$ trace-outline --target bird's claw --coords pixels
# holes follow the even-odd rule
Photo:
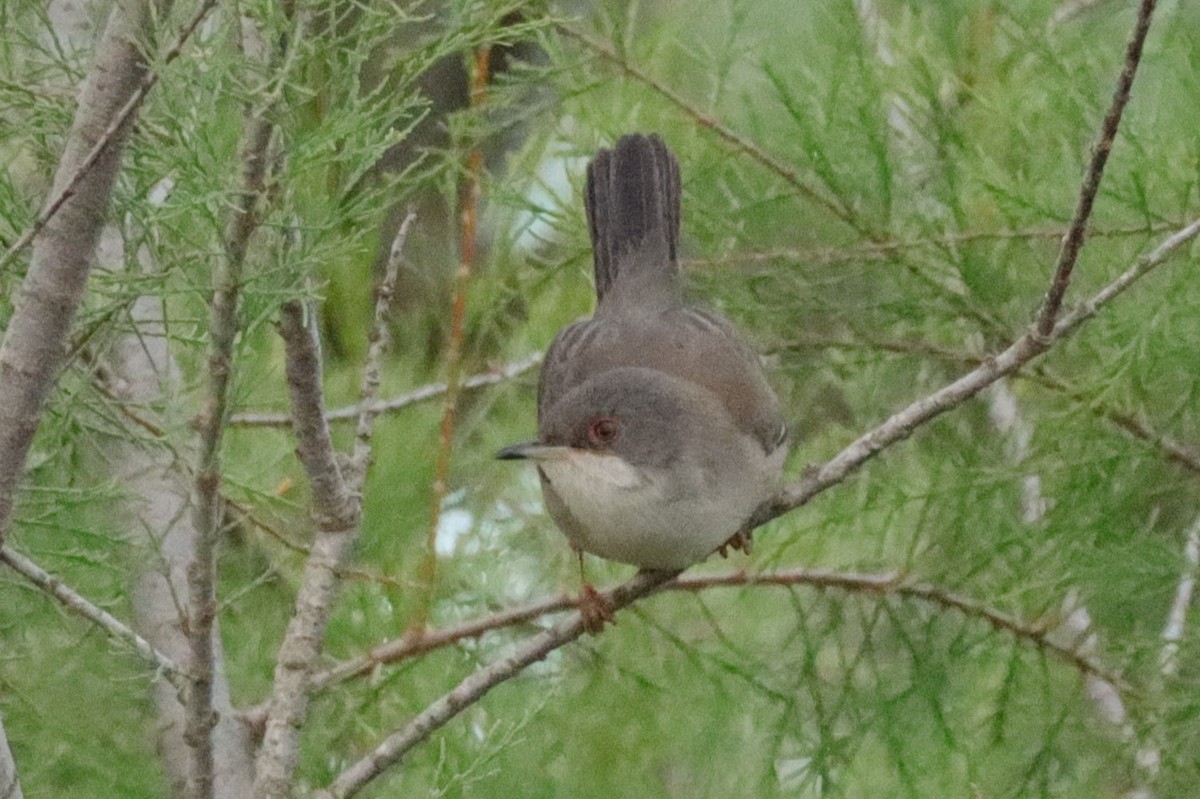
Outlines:
[[[739,530],[739,531],[718,547],[717,551],[722,558],[728,558],[730,550],[739,550],[748,555],[752,553],[752,532],[748,529]]]
[[[590,583],[584,582],[581,587],[577,605],[579,611],[581,615],[584,629],[589,635],[597,635],[602,632],[605,623],[616,624],[615,609],[610,599],[596,590]]]

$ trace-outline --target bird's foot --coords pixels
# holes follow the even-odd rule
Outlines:
[[[749,555],[752,551],[752,532],[748,529],[741,529],[727,540],[727,541],[718,547],[717,551],[723,558],[727,558],[729,554],[729,550],[740,550]]]
[[[597,591],[589,582],[582,582],[577,606],[582,618],[584,630],[591,635],[598,635],[603,629],[605,623],[616,624],[615,609],[610,599]]]

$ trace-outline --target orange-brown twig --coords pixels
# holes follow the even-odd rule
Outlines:
[[[483,155],[481,147],[476,144],[468,155],[465,174],[459,194],[460,236],[459,263],[455,274],[450,337],[446,355],[447,377],[439,436],[439,446],[431,499],[431,513],[425,554],[420,568],[418,581],[424,593],[409,627],[410,634],[420,636],[424,631],[428,615],[428,607],[436,578],[436,540],[447,483],[460,382],[467,289],[476,257],[476,237]],[[483,44],[474,51],[471,79],[470,108],[477,109],[486,101],[489,76],[491,45]]]

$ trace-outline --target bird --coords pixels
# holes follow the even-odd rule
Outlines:
[[[537,396],[538,438],[503,448],[496,457],[536,463],[546,509],[578,555],[581,575],[580,609],[587,632],[595,633],[614,620],[613,610],[582,574],[584,553],[654,571],[680,571],[728,547],[750,551],[749,521],[757,508],[777,491],[788,450],[788,425],[760,360],[729,319],[691,296],[680,273],[678,250],[681,222],[681,183],[678,161],[657,134],[631,134],[620,137],[611,149],[600,149],[588,165],[584,201],[593,253],[596,306],[593,315],[560,329],[547,351],[540,373]]]

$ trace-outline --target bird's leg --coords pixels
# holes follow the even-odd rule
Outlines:
[[[591,635],[597,635],[602,632],[605,622],[616,624],[615,610],[612,605],[611,600],[599,593],[587,579],[584,573],[584,554],[582,550],[577,550],[579,564],[581,584],[577,606],[582,618],[584,630]]]
[[[748,526],[739,530],[724,543],[717,548],[717,552],[721,555],[722,558],[727,558],[729,554],[729,550],[740,550],[749,555],[752,551],[752,531]]]

